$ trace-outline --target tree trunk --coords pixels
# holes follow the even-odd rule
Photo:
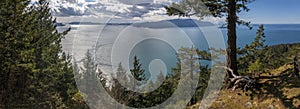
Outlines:
[[[228,25],[227,27],[228,31],[227,36],[228,34],[228,45],[226,58],[227,58],[226,64],[228,68],[232,69],[234,74],[237,75],[238,75],[237,68],[237,57],[236,50],[237,52],[236,41],[236,37],[237,39],[236,32],[236,23],[237,19],[236,10],[236,0],[229,0],[228,9],[228,15],[227,19]],[[230,78],[234,77],[227,71],[226,82],[228,83],[229,78]]]

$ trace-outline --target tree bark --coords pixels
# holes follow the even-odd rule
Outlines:
[[[237,56],[236,51],[237,53],[236,40],[237,36],[236,35],[236,23],[237,19],[236,10],[236,0],[229,0],[228,9],[228,15],[227,20],[228,24],[227,27],[228,31],[227,36],[228,34],[228,39],[227,43],[228,43],[226,58],[226,64],[228,68],[232,69],[234,74],[237,75],[238,75],[237,68]],[[233,77],[229,71],[227,71],[226,82],[228,83],[229,78],[231,78]]]

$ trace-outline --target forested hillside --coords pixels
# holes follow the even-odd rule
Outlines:
[[[14,0],[12,1],[6,0],[0,2],[0,55],[0,85],[0,108],[8,109],[17,108],[64,108],[85,107],[85,103],[81,99],[77,100],[78,89],[77,91],[72,67],[71,60],[68,54],[64,53],[61,49],[61,42],[68,30],[62,33],[58,33],[55,26],[56,20],[50,15],[48,4],[46,1],[42,0],[33,5],[29,5],[29,1],[25,0]]]

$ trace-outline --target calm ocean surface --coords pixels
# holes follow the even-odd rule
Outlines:
[[[197,28],[190,27],[184,28],[151,29],[147,28],[138,28],[128,29],[124,32],[123,30],[126,29],[126,26],[112,26],[106,27],[94,25],[85,25],[77,29],[71,30],[69,34],[63,42],[63,47],[65,51],[72,52],[71,54],[78,60],[82,59],[87,49],[96,48],[96,55],[98,63],[102,64],[102,69],[105,72],[112,72],[111,65],[112,58],[111,54],[113,51],[113,46],[116,40],[115,39],[121,35],[124,39],[122,39],[123,42],[117,48],[120,53],[124,53],[129,55],[129,58],[121,54],[115,53],[115,56],[121,61],[115,60],[116,61],[125,63],[121,60],[129,60],[129,67],[132,67],[132,61],[134,56],[138,56],[140,59],[144,69],[148,72],[150,68],[152,72],[155,72],[150,75],[156,75],[161,71],[165,71],[170,73],[172,68],[176,67],[177,58],[176,54],[176,50],[167,43],[163,41],[154,39],[145,40],[137,44],[128,51],[127,51],[121,47],[127,48],[128,43],[132,43],[132,39],[143,37],[163,37],[167,40],[175,40],[182,35],[178,30],[183,31],[192,41],[196,47],[202,50],[208,50],[208,45],[204,36],[201,31]],[[273,45],[295,43],[300,43],[300,24],[265,24],[266,45]],[[257,29],[259,25],[253,25],[253,29],[251,31],[246,27],[238,27],[237,32],[237,41],[238,47],[242,47],[246,45],[251,43],[255,38]],[[221,29],[223,36],[226,41],[227,38],[226,29]],[[157,62],[155,64],[151,63],[154,59],[160,59],[164,64]],[[117,65],[117,62],[112,65]],[[149,72],[147,76],[150,76]],[[102,32],[99,30],[104,30]]]
[[[265,44],[270,46],[273,45],[283,44],[300,43],[300,24],[266,24],[265,26],[264,24],[265,34],[266,38],[264,39],[266,40]],[[171,68],[176,66],[176,62],[177,62],[175,53],[174,49],[172,49],[168,46],[164,46],[164,44],[157,41],[155,43],[152,39],[152,42],[144,43],[146,45],[142,46],[136,48],[138,49],[133,49],[132,54],[135,53],[140,56],[142,60],[144,59],[145,64],[144,68],[148,69],[147,68],[148,64],[146,63],[150,63],[150,60],[156,58],[150,58],[154,55],[162,56],[161,60],[166,60],[163,62],[167,62],[167,66],[168,72],[172,69]],[[243,47],[247,44],[249,44],[253,41],[256,36],[256,32],[258,28],[259,25],[254,25],[252,30],[250,30],[246,27],[238,27],[237,32],[237,41],[238,47]],[[207,42],[202,40],[205,40],[205,38],[201,33],[200,31],[195,30],[195,28],[183,28],[183,29],[188,35],[192,40],[197,48],[204,50],[208,50]],[[227,29],[222,29],[222,33],[226,42],[227,39]],[[202,64],[207,64],[207,62],[202,62]],[[147,48],[149,49],[144,49]]]
[[[288,44],[291,43],[300,43],[300,24],[265,24],[264,27],[265,27],[266,43],[268,45]],[[238,46],[241,47],[247,44],[251,43],[251,41],[253,41],[256,35],[257,34],[255,34],[258,27],[258,25],[254,25],[252,30],[250,30],[245,27],[239,27],[237,31],[238,39]],[[226,34],[226,30],[224,28],[223,33],[224,34]]]

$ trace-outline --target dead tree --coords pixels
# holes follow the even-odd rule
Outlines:
[[[298,77],[299,77],[299,70],[297,57],[296,55],[293,60],[294,71],[293,72],[293,76]]]
[[[251,78],[248,76],[238,76],[233,73],[234,71],[231,69],[225,66],[216,66],[219,67],[223,68],[227,70],[232,74],[233,78],[229,78],[230,82],[230,84],[233,84],[233,88],[232,89],[233,91],[237,89],[238,88],[240,88],[245,92],[251,88],[255,85],[255,80]]]

